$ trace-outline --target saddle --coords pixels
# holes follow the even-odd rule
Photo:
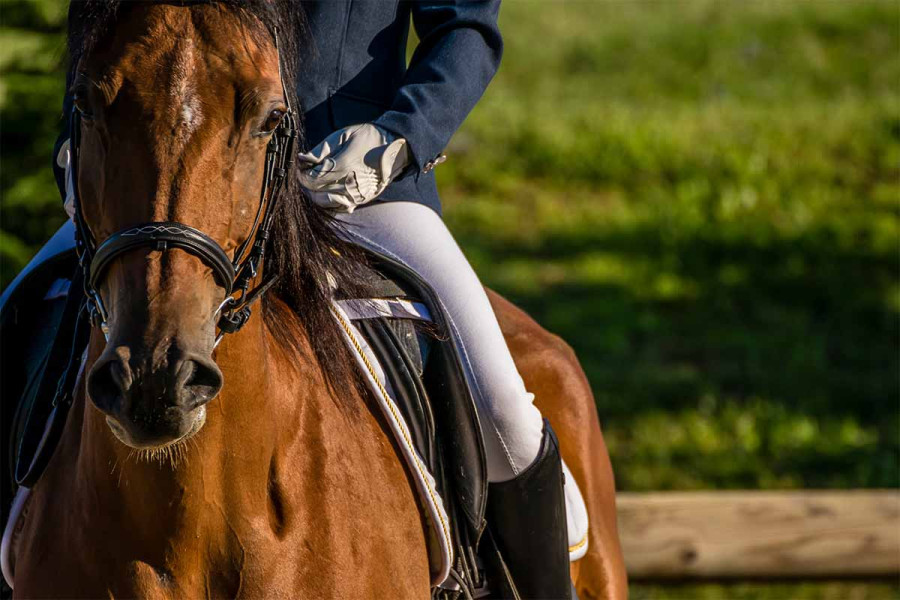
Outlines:
[[[375,360],[360,360],[361,369],[375,371],[369,379],[373,394],[382,395],[377,379],[382,379],[387,389],[385,403],[395,405],[409,432],[410,444],[432,477],[437,498],[427,489],[419,489],[423,504],[440,503],[449,522],[445,534],[435,522],[432,528],[448,547],[442,553],[431,547],[432,571],[438,573],[433,597],[454,597],[464,592],[473,596],[486,590],[485,573],[494,571],[498,561],[485,561],[479,550],[479,543],[484,532],[488,485],[485,454],[480,425],[472,394],[455,347],[448,334],[447,321],[435,293],[418,274],[390,258],[370,253],[368,259],[373,268],[369,285],[376,298],[342,298],[335,303],[339,321],[352,321],[357,342],[350,341],[358,354]],[[405,437],[401,431],[396,437],[402,446]],[[442,518],[438,511],[432,511],[434,521]],[[411,471],[417,467],[414,459],[408,461]],[[389,406],[385,412],[391,418]]]

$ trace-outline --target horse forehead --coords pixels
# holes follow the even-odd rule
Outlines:
[[[126,81],[136,89],[143,102],[176,107],[179,115],[185,117],[189,124],[199,117],[197,111],[200,100],[205,96],[209,105],[222,104],[221,90],[223,86],[242,86],[264,69],[267,61],[259,60],[262,49],[241,20],[225,11],[215,11],[210,15],[207,6],[184,7],[169,5],[150,5],[131,9],[116,27],[115,41],[94,62],[102,80],[108,81],[114,98],[120,85]],[[191,11],[204,12],[203,18],[191,18]]]
[[[262,25],[228,10],[209,5],[141,4],[136,3],[121,15],[110,39],[91,60],[92,78],[100,84],[108,101],[113,101],[126,84],[135,92],[141,114],[164,118],[165,126],[181,125],[188,134],[218,114],[224,118],[233,112],[233,90],[245,94],[262,82],[279,79],[277,54]]]

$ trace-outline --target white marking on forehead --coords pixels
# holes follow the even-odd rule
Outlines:
[[[195,123],[195,111],[193,105],[196,105],[196,98],[191,98],[182,105],[181,118],[182,122],[189,128]]]
[[[172,104],[177,109],[176,120],[177,139],[183,143],[186,142],[202,123],[203,117],[201,102],[196,93],[194,82],[196,67],[193,42],[190,38],[186,38],[180,42],[176,48],[169,93]]]

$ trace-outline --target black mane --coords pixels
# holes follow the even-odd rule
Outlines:
[[[330,311],[331,291],[330,276],[345,294],[361,295],[365,293],[363,272],[365,261],[360,251],[342,240],[335,233],[336,222],[327,211],[314,204],[300,186],[298,161],[294,160],[277,208],[264,264],[265,273],[279,276],[277,284],[263,302],[263,314],[271,330],[281,343],[299,352],[306,344],[293,328],[284,326],[285,315],[271,295],[277,296],[297,317],[327,379],[334,390],[344,389],[349,385],[363,392],[362,381],[339,327]],[[304,11],[296,0],[220,0],[214,1],[168,0],[172,4],[214,4],[235,12],[243,21],[249,33],[262,44],[274,44],[273,32],[277,31],[284,81],[290,104],[297,112],[300,106],[295,84],[300,62],[310,52],[306,47],[310,39]],[[70,3],[68,20],[69,84],[72,80],[74,69],[81,57],[87,54],[115,21],[118,11],[126,8],[133,0],[75,0]],[[300,143],[295,145],[295,152],[302,151],[305,145],[301,112],[297,115]]]

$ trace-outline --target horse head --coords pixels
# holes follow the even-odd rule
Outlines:
[[[235,252],[258,232],[257,208],[268,199],[261,191],[267,170],[267,145],[290,107],[282,83],[277,45],[270,30],[255,19],[235,18],[235,13],[214,5],[181,6],[163,3],[122,3],[115,16],[115,23],[77,58],[70,84],[78,122],[76,176],[80,218],[102,254],[103,243],[119,235],[147,235],[171,222],[204,233],[213,252],[233,261]],[[213,359],[219,313],[231,285],[210,256],[184,245],[154,242],[130,246],[107,255],[101,271],[92,278],[107,334],[107,346],[91,368],[87,382],[88,394],[120,441],[135,448],[159,448],[190,437],[205,424],[205,406],[223,388],[223,375]]]

